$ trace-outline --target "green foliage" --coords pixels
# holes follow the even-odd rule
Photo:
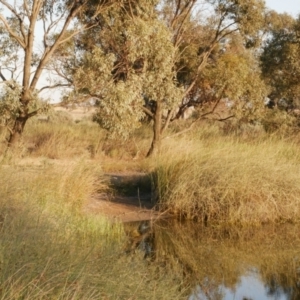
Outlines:
[[[21,92],[20,88],[16,83],[12,82],[11,81],[10,85],[5,85],[3,90],[0,96],[0,122],[1,126],[6,126],[10,122],[14,120],[15,120],[19,113],[21,104],[19,101],[20,94]]]
[[[95,115],[95,120],[99,123],[101,127],[109,131],[112,138],[116,136],[121,136],[126,139],[132,131],[140,126],[140,122],[144,116],[142,109],[141,84],[141,79],[135,76],[132,80],[124,82],[122,81],[113,84],[109,93],[99,104],[99,113]]]
[[[263,100],[268,93],[268,90],[260,75],[260,70],[252,54],[245,51],[242,53],[233,53],[228,52],[221,56],[215,65],[208,68],[204,73],[206,76],[205,78],[210,81],[212,87],[215,91],[217,97],[228,98],[232,101],[232,109],[238,119],[245,118],[248,122],[250,118],[258,117],[262,113],[263,105]]]
[[[48,103],[40,100],[35,92],[32,96],[32,99],[27,108],[23,103],[20,102],[21,86],[14,81],[10,81],[5,84],[2,92],[0,95],[0,125],[4,127],[10,127],[17,117],[19,117],[21,113],[25,110],[29,113],[34,111],[42,113],[46,113],[50,108]]]
[[[121,45],[117,44],[121,51],[126,51],[126,57],[121,61],[117,52],[112,52],[105,48],[105,44],[102,40],[104,47],[96,46],[91,54],[87,53],[84,58],[82,67],[75,73],[75,84],[79,91],[99,98],[99,111],[95,119],[101,126],[109,131],[112,137],[116,135],[126,137],[135,129],[140,126],[140,122],[144,116],[143,107],[147,99],[162,103],[164,108],[171,108],[182,99],[182,90],[176,86],[175,75],[173,68],[176,50],[172,43],[170,32],[162,21],[156,19],[151,16],[151,5],[146,3],[143,12],[137,17],[128,17],[123,22],[123,29]],[[118,44],[119,33],[115,27],[110,33],[109,39],[113,34]],[[145,14],[148,8],[150,16]]]
[[[115,60],[114,54],[105,55],[102,50],[98,48],[94,48],[92,53],[86,55],[84,62],[84,66],[77,70],[75,75],[76,87],[83,87],[81,92],[101,98],[99,105],[99,109],[100,113],[96,114],[95,119],[102,127],[110,131],[112,135],[116,134],[126,137],[132,130],[138,126],[139,122],[143,115],[141,108],[141,79],[133,73],[132,75],[132,79],[126,82],[122,81],[114,82],[113,74],[111,74]]]
[[[224,17],[224,16],[231,20],[231,23],[237,24],[241,33],[246,36],[251,36],[255,35],[262,26],[264,19],[264,14],[265,2],[261,0],[242,0],[238,1],[234,0],[208,0],[207,2],[215,6],[216,13],[217,13]]]
[[[260,58],[261,60],[261,66],[264,77],[268,83],[272,86],[274,97],[286,97],[294,102],[294,104],[299,105],[299,97],[300,87],[299,82],[297,79],[300,75],[300,55],[298,27],[300,23],[299,19],[295,21],[291,16],[284,14],[282,15],[274,13],[269,17],[268,38],[264,45],[262,54]]]
[[[176,62],[177,80],[189,91],[183,101],[184,105],[188,103],[192,105],[203,106],[209,102],[214,102],[220,97],[228,97],[237,102],[242,107],[251,99],[252,107],[257,104],[261,106],[266,90],[260,77],[260,73],[253,47],[257,46],[264,19],[264,2],[259,0],[247,1],[235,1],[209,0],[204,2],[210,10],[209,14],[204,13],[194,5],[192,13],[186,15],[186,20],[184,24],[177,20],[184,17],[179,14],[181,5],[188,5],[188,2],[174,1],[166,1],[162,9],[162,15],[169,21],[173,31],[174,39],[178,39],[178,35],[180,36],[178,45],[179,49]],[[254,83],[253,89],[247,78],[250,74]],[[258,94],[253,93],[256,88]],[[175,10],[177,12],[172,19]]]
[[[238,1],[232,0],[207,0],[206,2],[212,5],[214,9],[215,13],[214,17],[211,21],[214,25],[218,34],[214,37],[217,39],[222,38],[226,36],[232,32],[238,31],[243,37],[248,48],[249,47],[256,47],[260,39],[260,30],[262,29],[264,22],[264,16],[265,2],[261,0],[242,0]]]

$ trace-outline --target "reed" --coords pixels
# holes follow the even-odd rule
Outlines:
[[[161,210],[168,210],[183,218],[196,219],[202,222],[217,222],[251,224],[258,224],[270,222],[276,222],[299,221],[300,211],[300,155],[297,143],[274,136],[247,140],[242,140],[234,136],[223,136],[214,132],[210,137],[202,132],[193,131],[193,135],[184,138],[169,140],[165,151],[156,161],[152,176],[154,185],[158,196],[158,204]]]
[[[94,193],[105,189],[101,169],[85,161],[80,160],[70,165],[46,164],[42,166],[36,166],[0,165],[0,267],[0,299],[128,299],[133,297],[139,299],[183,299],[183,292],[178,292],[181,285],[180,279],[159,266],[148,266],[148,262],[141,259],[139,255],[134,256],[126,255],[124,250],[125,236],[123,225],[118,223],[112,223],[103,216],[84,215],[82,208],[89,197]]]

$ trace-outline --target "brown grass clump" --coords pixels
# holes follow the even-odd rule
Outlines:
[[[103,133],[96,124],[88,120],[75,123],[67,119],[62,121],[50,118],[48,122],[41,123],[39,120],[35,119],[30,120],[23,135],[24,147],[24,155],[34,157],[44,157],[54,159],[72,158],[81,156],[94,158],[101,142],[104,137]]]
[[[169,141],[168,145],[172,150],[172,154],[167,150],[160,158],[153,173],[153,179],[158,195],[160,209],[170,211],[185,218],[197,219],[203,222],[222,222],[256,224],[272,222],[298,221],[300,214],[300,156],[297,145],[278,138],[266,138],[255,141],[242,141],[232,137],[224,137],[212,134],[209,138],[202,139],[203,133],[194,132],[193,136]]]

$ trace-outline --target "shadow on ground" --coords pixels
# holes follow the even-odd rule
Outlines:
[[[96,195],[87,206],[87,211],[96,214],[102,214],[111,219],[123,222],[128,222],[148,220],[156,219],[165,215],[155,209],[155,201],[152,201],[152,190],[151,179],[149,175],[144,173],[125,174],[121,174],[106,174],[105,176],[108,181],[110,188],[110,192]]]
[[[152,196],[151,179],[148,174],[142,173],[137,174],[124,175],[120,174],[108,174],[106,175],[110,183],[113,198],[112,201],[118,203],[127,203],[125,204],[141,207],[139,208],[153,209],[155,204],[152,200]]]

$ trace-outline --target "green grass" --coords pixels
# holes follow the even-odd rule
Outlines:
[[[50,164],[35,168],[26,166],[6,165],[0,166],[0,273],[0,299],[160,299],[183,299],[183,294],[179,290],[181,283],[180,278],[170,273],[165,269],[155,265],[149,266],[147,261],[142,259],[142,255],[126,255],[124,249],[126,238],[122,224],[112,223],[102,216],[87,216],[82,213],[82,206],[94,192],[105,189],[101,171],[97,166],[89,164],[82,160],[70,165],[62,165]]]

